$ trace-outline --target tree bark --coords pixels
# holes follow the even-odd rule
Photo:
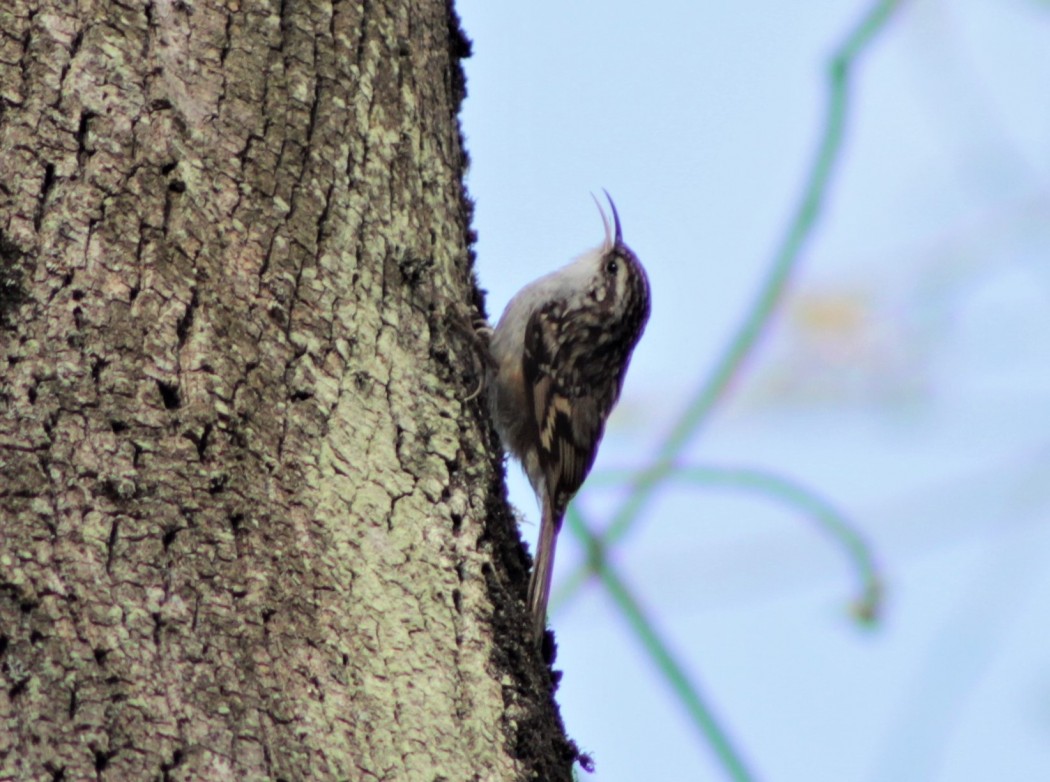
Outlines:
[[[481,367],[465,324],[482,306],[472,273],[470,205],[461,185],[465,159],[456,115],[465,89],[459,61],[470,49],[444,0],[344,2],[5,0],[0,18],[0,779],[568,780],[576,749],[564,736],[551,693],[553,677],[531,645],[523,601],[527,561],[506,506],[499,452],[481,400],[470,397]]]

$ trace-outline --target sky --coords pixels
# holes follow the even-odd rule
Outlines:
[[[951,782],[1050,779],[1050,243],[1050,2],[1038,0],[913,0],[900,3],[852,69],[844,138],[819,215],[767,330],[679,463],[689,467],[757,471],[804,487],[838,510],[870,545],[886,598],[874,627],[854,621],[859,576],[840,543],[801,509],[744,486],[676,483],[661,491],[609,557],[736,747],[753,779],[818,782]],[[602,223],[590,195],[606,188],[617,203],[626,240],[648,268],[654,310],[595,467],[576,504],[595,531],[606,527],[623,497],[613,473],[646,466],[735,333],[767,275],[806,187],[827,114],[831,57],[873,3],[841,0],[818,3],[574,2],[497,3],[461,0],[456,7],[474,44],[462,121],[471,163],[467,184],[476,205],[478,275],[494,320],[517,289],[602,241]],[[732,779],[604,588],[593,580],[561,602],[552,615],[563,678],[558,694],[568,732],[595,760],[594,782]],[[511,467],[511,495],[534,541],[539,511],[519,469]],[[582,549],[566,528],[557,554],[555,594],[582,562]]]

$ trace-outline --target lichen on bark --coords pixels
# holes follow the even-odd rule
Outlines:
[[[500,457],[481,403],[469,398],[478,370],[463,325],[479,308],[470,247],[470,205],[461,186],[465,157],[456,117],[464,86],[458,59],[469,49],[446,2],[221,3],[168,0],[130,4],[13,0],[0,10],[0,683],[0,777],[71,779],[567,779],[574,753],[553,710],[548,674],[527,642],[521,594],[526,563],[502,495]]]

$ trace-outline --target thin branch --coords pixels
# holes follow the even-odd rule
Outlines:
[[[685,708],[692,722],[715,753],[719,762],[734,782],[751,782],[754,778],[747,768],[741,754],[736,748],[697,686],[657,632],[655,626],[625,583],[605,559],[600,542],[584,525],[576,511],[570,510],[567,516],[570,528],[588,546],[590,565],[630,625],[632,630],[656,664],[657,668]]]
[[[782,241],[767,275],[735,336],[659,447],[653,464],[641,474],[601,538],[603,546],[611,545],[623,537],[636,522],[664,476],[707,421],[715,407],[740,372],[746,360],[769,325],[807,241],[812,235],[821,215],[832,174],[841,161],[845,123],[848,113],[852,74],[855,63],[900,7],[902,0],[880,0],[874,3],[837,49],[828,66],[829,93],[827,114],[817,153],[795,214]],[[562,597],[567,600],[591,574],[585,562],[574,573],[569,582],[571,587]]]
[[[784,476],[760,469],[705,466],[669,467],[660,473],[659,480],[667,482],[685,482],[693,486],[738,489],[754,492],[782,502],[806,515],[842,550],[856,572],[859,583],[859,592],[851,607],[853,615],[864,624],[874,623],[879,616],[882,596],[882,582],[872,549],[859,529],[827,499],[811,489]],[[618,471],[601,473],[592,479],[593,488],[629,484],[636,473]],[[569,581],[556,594],[554,605],[558,605],[573,586],[580,586]],[[581,537],[590,549],[596,545]],[[606,548],[604,542],[599,540],[597,545]]]

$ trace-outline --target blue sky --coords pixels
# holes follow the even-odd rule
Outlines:
[[[691,465],[752,467],[803,483],[840,508],[871,542],[887,589],[884,617],[874,629],[859,628],[847,612],[858,579],[840,550],[802,514],[745,491],[679,488],[664,491],[614,553],[614,562],[714,707],[757,779],[891,782],[1050,779],[1050,338],[1050,3],[1033,0],[914,0],[904,3],[857,64],[843,149],[822,213],[771,328],[684,460]],[[649,270],[655,306],[593,475],[577,502],[598,528],[616,508],[617,493],[599,485],[602,471],[642,466],[736,330],[798,205],[825,118],[828,59],[870,3],[838,0],[821,3],[486,3],[471,0],[456,4],[474,44],[463,123],[472,162],[467,183],[477,202],[478,272],[494,319],[516,289],[601,241],[603,228],[589,193],[607,188],[618,204],[626,238]],[[727,779],[605,593],[592,584],[553,614],[564,677],[559,696],[569,732],[597,761],[596,781]],[[535,538],[536,504],[514,467],[511,494]],[[579,564],[580,548],[565,531],[554,586]]]

